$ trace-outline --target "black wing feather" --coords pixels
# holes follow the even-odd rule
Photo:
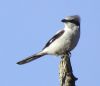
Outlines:
[[[43,49],[45,49],[47,47],[53,42],[61,36],[64,32],[64,30],[61,30],[61,31],[53,36],[46,44]]]

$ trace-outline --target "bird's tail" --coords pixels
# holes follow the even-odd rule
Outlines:
[[[43,56],[47,54],[45,53],[40,52],[36,54],[35,54],[24,59],[16,63],[20,65],[25,64],[30,62]]]

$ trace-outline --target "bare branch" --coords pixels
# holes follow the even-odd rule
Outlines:
[[[70,55],[69,57],[66,53],[66,55],[64,55],[61,59],[59,67],[59,74],[60,82],[60,86],[75,86],[75,82],[77,79],[73,74],[73,72],[70,60]]]

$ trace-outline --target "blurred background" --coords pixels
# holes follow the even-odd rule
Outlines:
[[[22,59],[39,51],[43,48],[46,42],[60,29],[64,27],[63,22],[62,24],[61,19],[65,18],[66,16],[73,15],[80,15],[81,19],[81,37],[79,42],[77,46],[72,52],[71,60],[74,74],[78,79],[76,83],[76,86],[100,86],[100,82],[99,84],[100,78],[100,53],[100,21],[100,1],[98,0],[1,0],[0,3],[0,86],[41,86],[60,86],[59,79],[59,74],[58,76],[59,71],[58,66],[60,61],[60,57],[52,56],[45,56],[39,59],[28,64],[22,65],[20,66],[16,64],[17,61],[22,60]]]

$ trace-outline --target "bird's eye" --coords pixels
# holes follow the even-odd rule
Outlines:
[[[73,20],[69,20],[66,22],[70,22],[75,24],[78,25],[80,24],[78,20],[72,19]]]

